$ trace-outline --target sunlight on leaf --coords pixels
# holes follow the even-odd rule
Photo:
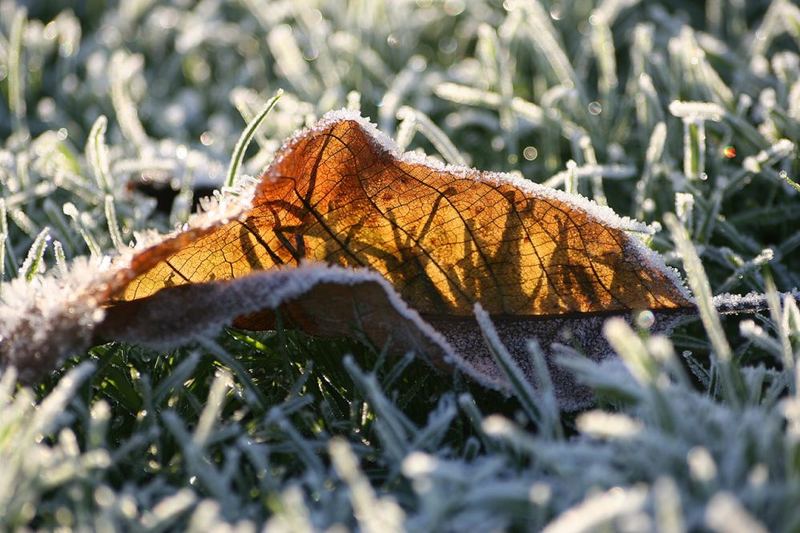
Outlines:
[[[554,315],[651,308],[667,309],[691,306],[676,277],[636,239],[624,232],[637,226],[590,202],[505,175],[435,165],[425,160],[397,157],[362,119],[335,116],[290,141],[261,179],[250,210],[237,219],[197,233],[183,233],[138,255],[133,262],[134,279],[111,288],[112,301],[136,300],[176,285],[238,278],[255,271],[316,261],[348,267],[366,267],[381,273],[414,308],[421,312],[461,316],[472,315],[472,306],[479,302],[490,314]]]
[[[315,335],[332,336],[362,333],[379,347],[390,343],[396,352],[413,349],[441,368],[454,365],[486,385],[507,389],[508,377],[491,356],[472,315],[475,303],[496,318],[500,341],[507,343],[525,378],[535,383],[535,371],[528,357],[526,338],[539,337],[546,354],[553,343],[574,338],[591,357],[602,358],[611,352],[599,334],[604,315],[644,309],[670,311],[694,309],[678,277],[634,235],[650,229],[587,200],[510,176],[442,164],[416,155],[398,153],[392,142],[357,114],[337,111],[289,141],[259,181],[250,204],[237,213],[180,233],[133,256],[130,266],[119,271],[97,299],[106,305],[107,317],[97,330],[98,338],[116,338],[166,347],[232,324],[249,329],[273,329],[279,312],[286,322]],[[572,378],[551,367],[559,400],[586,401]],[[663,320],[658,327],[668,327],[671,320]]]

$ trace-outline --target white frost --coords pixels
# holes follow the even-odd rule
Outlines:
[[[233,187],[224,187],[220,190],[214,191],[213,196],[200,199],[200,207],[198,211],[190,216],[186,223],[172,232],[166,234],[150,231],[136,234],[136,245],[132,251],[136,253],[160,243],[189,229],[206,228],[226,223],[244,216],[251,207],[259,180],[250,176],[241,176]],[[125,266],[131,254],[128,253],[122,262]]]
[[[625,488],[619,487],[614,487],[605,492],[589,496],[582,502],[564,512],[544,528],[543,533],[589,532],[600,529],[616,519],[639,512],[646,505],[648,493],[646,489],[642,487]]]
[[[84,348],[91,336],[95,326],[103,317],[103,311],[97,301],[89,296],[98,285],[104,283],[112,273],[108,260],[101,260],[80,258],[72,263],[67,272],[53,275],[38,276],[29,282],[22,277],[3,284],[2,298],[0,302],[0,358],[2,363],[17,366],[21,379],[30,379],[44,371],[49,371],[55,363],[72,352]]]
[[[761,309],[766,309],[768,305],[766,294],[756,292],[753,292],[743,295],[725,293],[713,297],[713,303],[715,308],[722,313],[752,312]],[[778,293],[782,297],[791,297],[795,299],[800,299],[800,290],[796,289],[783,293]]]

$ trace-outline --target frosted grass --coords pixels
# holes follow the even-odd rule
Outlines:
[[[545,425],[544,416],[540,411],[540,405],[548,404],[539,400],[533,386],[526,378],[518,365],[502,343],[496,330],[488,314],[478,303],[474,311],[487,347],[495,361],[502,370],[509,382],[511,388],[530,420],[540,427]],[[558,433],[562,432],[560,427],[554,430]]]
[[[90,163],[97,186],[105,193],[109,193],[112,189],[113,180],[111,176],[111,172],[109,163],[108,148],[106,142],[106,133],[108,121],[106,117],[101,115],[95,122],[89,133],[86,148],[86,158]]]
[[[27,24],[27,12],[24,7],[20,7],[14,12],[8,42],[8,58],[7,62],[8,74],[8,96],[9,108],[15,123],[15,129],[23,137],[27,136],[26,103],[24,96],[25,86],[24,65],[22,59],[24,36]]]
[[[0,199],[0,290],[2,290],[2,284],[6,279],[6,269],[7,253],[6,249],[8,237],[7,211],[4,199]]]
[[[116,50],[110,59],[110,75],[111,87],[110,96],[122,134],[140,150],[147,144],[147,135],[139,118],[136,106],[129,93],[128,82],[140,67],[141,57],[132,56],[121,50]]]
[[[20,269],[25,280],[30,282],[38,275],[46,270],[43,261],[44,254],[50,239],[50,228],[44,227],[34,240],[20,268]]]
[[[275,106],[284,92],[280,89],[265,105],[261,111],[250,121],[237,142],[229,165],[224,185],[226,187],[232,187],[235,185],[244,156],[251,141],[263,122]]]
[[[467,162],[446,134],[423,113],[408,106],[401,106],[397,112],[397,118],[408,122],[410,128],[415,129],[427,138],[436,149],[442,156],[448,164],[462,166],[467,166]]]
[[[186,222],[199,191],[222,187],[233,159],[243,174],[258,175],[285,138],[333,108],[359,109],[404,149],[436,150],[449,162],[508,172],[605,202],[622,214],[669,226],[649,239],[675,266],[685,265],[705,323],[680,330],[669,339],[650,336],[646,328],[611,321],[605,330],[621,359],[599,365],[587,360],[564,339],[558,361],[595,390],[599,404],[574,420],[560,416],[548,384],[548,371],[536,342],[529,345],[539,387],[518,386],[508,399],[432,371],[410,355],[396,361],[362,344],[314,341],[285,329],[258,335],[235,330],[168,354],[109,343],[69,359],[60,373],[31,389],[17,383],[13,369],[0,375],[0,526],[75,529],[306,531],[330,529],[546,529],[766,530],[797,525],[797,455],[800,430],[799,314],[795,300],[777,294],[800,285],[796,226],[800,11],[791,1],[775,0],[761,12],[738,2],[708,1],[705,21],[683,15],[698,7],[694,2],[601,1],[584,3],[354,2],[343,4],[248,0],[223,11],[171,2],[129,3],[77,16],[68,10],[45,22],[10,0],[0,0],[0,278],[42,283],[42,270],[65,272],[79,255],[101,258]],[[716,294],[766,292],[770,309],[759,317],[715,318]],[[252,157],[235,147],[243,122],[251,124],[279,87],[285,95],[253,135],[259,149]],[[147,187],[168,193],[160,206]],[[10,285],[1,285],[2,299],[15,297]]]

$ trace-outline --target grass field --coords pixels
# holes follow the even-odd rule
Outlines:
[[[584,195],[625,215],[662,226],[650,245],[684,273],[705,314],[665,338],[613,322],[605,331],[622,364],[599,365],[568,352],[561,361],[596,392],[597,406],[580,413],[559,413],[548,391],[517,387],[510,396],[489,391],[459,375],[439,374],[415,357],[387,358],[380,347],[350,339],[320,340],[289,329],[257,333],[235,330],[166,353],[114,342],[71,355],[38,382],[20,384],[13,368],[0,373],[0,530],[195,531],[490,531],[800,531],[800,312],[794,298],[778,294],[800,286],[800,163],[800,7],[788,0],[529,0],[366,0],[0,1],[0,308],[0,333],[18,322],[28,294],[43,294],[30,313],[31,341],[52,334],[48,284],[57,273],[86,267],[76,257],[112,255],[152,230],[165,232],[184,223],[199,197],[221,186],[241,133],[279,88],[285,92],[242,156],[242,173],[257,177],[285,138],[333,108],[358,109],[403,147],[482,169],[515,172],[536,182]],[[718,318],[709,295],[766,293],[770,308],[762,314]]]

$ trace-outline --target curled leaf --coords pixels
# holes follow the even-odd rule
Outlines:
[[[492,316],[500,336],[529,379],[534,380],[525,340],[536,336],[548,355],[553,342],[576,344],[591,357],[602,358],[610,352],[599,332],[605,316],[650,308],[658,315],[656,329],[670,327],[673,317],[695,309],[679,278],[638,237],[650,229],[584,199],[507,175],[450,166],[413,154],[398,154],[393,143],[360,116],[337,111],[288,141],[253,189],[217,198],[219,206],[184,230],[133,255],[128,263],[114,270],[87,296],[101,305],[106,315],[93,329],[94,339],[118,339],[165,347],[213,333],[228,324],[251,329],[272,329],[278,312],[285,321],[316,335],[346,335],[358,330],[379,346],[389,345],[396,351],[414,350],[439,367],[456,367],[485,385],[505,389],[507,379],[488,353],[472,313],[477,303]],[[588,398],[566,373],[555,372],[556,393],[565,408],[582,406]]]
[[[646,227],[621,218],[589,201],[506,175],[438,165],[427,159],[395,154],[388,140],[360,117],[333,115],[290,141],[262,177],[252,201],[252,207],[235,220],[199,232],[181,234],[136,256],[130,272],[109,290],[112,301],[131,301],[175,285],[237,278],[258,271],[312,260],[351,268],[366,267],[381,273],[411,306],[422,313],[468,316],[478,301],[491,314],[537,316],[647,309],[674,309],[691,305],[679,281],[650,250],[625,230],[646,231]]]
[[[288,142],[258,183],[250,205],[237,216],[179,234],[134,256],[130,268],[121,270],[99,299],[109,302],[106,319],[97,330],[103,337],[170,345],[230,323],[252,329],[272,328],[276,311],[296,326],[316,335],[345,335],[358,328],[380,347],[390,342],[398,351],[413,349],[439,366],[454,365],[486,385],[503,389],[506,379],[487,351],[471,312],[477,302],[494,317],[499,334],[529,376],[525,339],[536,336],[546,348],[554,342],[577,342],[588,354],[601,357],[610,352],[599,334],[604,315],[640,309],[671,311],[693,307],[678,279],[632,232],[648,229],[588,201],[506,175],[444,165],[413,155],[396,153],[391,142],[360,117],[337,112]],[[556,373],[556,390],[563,404],[584,403],[584,395],[565,373]],[[658,326],[672,324],[664,317]]]
[[[160,291],[151,296],[111,306],[98,330],[103,337],[145,343],[154,347],[170,347],[195,337],[217,333],[222,327],[232,324],[247,329],[272,329],[276,323],[276,314],[280,312],[282,320],[311,334],[326,337],[365,333],[378,347],[389,343],[430,356],[430,361],[440,366],[454,354],[446,340],[401,299],[386,280],[378,274],[364,269],[355,270],[318,264],[304,264],[295,268],[256,272],[234,280],[187,284]]]

